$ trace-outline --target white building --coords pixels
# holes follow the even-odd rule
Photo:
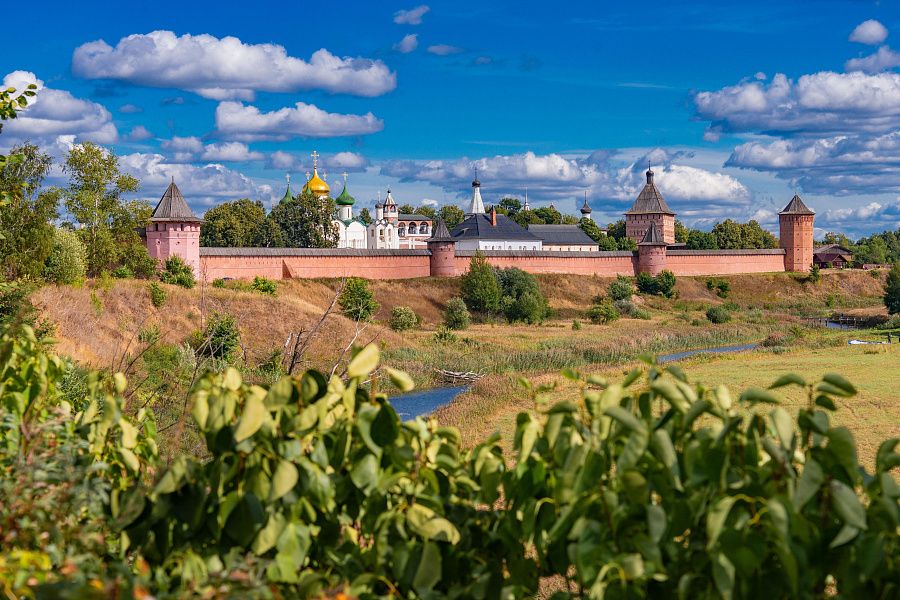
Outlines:
[[[505,215],[497,213],[494,207],[489,214],[485,214],[483,201],[481,196],[479,179],[476,178],[472,183],[473,194],[469,212],[463,222],[453,229],[451,236],[457,242],[456,248],[460,250],[542,250],[542,240],[537,237]]]
[[[375,219],[367,226],[367,247],[371,249],[396,249],[400,248],[398,228],[399,215],[397,205],[392,196],[390,190],[388,190],[385,200],[375,205],[376,213]]]
[[[355,200],[347,190],[346,178],[348,174],[344,173],[344,184],[342,192],[335,200],[337,207],[337,217],[333,222],[339,233],[338,248],[367,248],[367,232],[366,225],[353,215],[353,207]]]

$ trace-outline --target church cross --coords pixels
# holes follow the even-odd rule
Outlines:
[[[314,169],[316,169],[317,165],[317,160],[319,156],[319,155],[315,149],[310,156],[313,158],[314,164]]]

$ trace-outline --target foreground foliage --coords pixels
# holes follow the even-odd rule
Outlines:
[[[725,388],[692,384],[679,369],[648,364],[617,382],[565,372],[583,387],[582,401],[543,405],[541,389],[524,388],[536,410],[518,415],[512,461],[505,459],[496,436],[464,452],[457,431],[423,419],[402,423],[380,388],[389,380],[403,391],[412,387],[408,376],[379,365],[379,350],[371,345],[355,353],[342,378],[309,371],[299,378],[284,377],[268,389],[246,383],[235,369],[202,375],[191,393],[191,413],[204,444],[201,456],[183,455],[156,471],[155,432],[150,415],[125,418],[124,377],[91,378],[83,407],[70,405],[59,398],[60,361],[42,352],[29,332],[0,341],[0,396],[4,411],[0,460],[0,524],[28,516],[26,535],[5,537],[0,562],[0,583],[7,593],[77,594],[87,584],[93,597],[292,597],[312,597],[341,590],[362,598],[521,598],[534,596],[546,576],[567,580],[569,590],[554,597],[631,598],[892,598],[900,588],[900,486],[890,472],[900,465],[896,438],[880,445],[872,475],[860,466],[851,432],[829,424],[836,399],[853,397],[854,386],[836,374],[812,383],[794,375],[781,378],[769,390],[749,389],[734,401]],[[794,418],[778,405],[777,388],[798,385],[808,393],[808,406]],[[53,495],[55,485],[76,486],[83,480],[98,492]],[[51,484],[31,496],[19,490],[49,476]],[[56,536],[51,544],[35,532],[49,530]]]

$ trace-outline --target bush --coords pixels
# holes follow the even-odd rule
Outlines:
[[[811,268],[806,278],[806,281],[812,283],[817,283],[821,280],[820,267],[814,264]]]
[[[433,337],[434,341],[440,343],[454,343],[459,340],[455,333],[447,326],[442,324],[438,328]]]
[[[610,283],[607,289],[608,296],[614,301],[626,301],[631,299],[635,292],[635,288],[630,278],[620,275],[614,281]]]
[[[223,289],[226,287],[226,283],[224,279],[222,278],[218,278],[213,280],[212,284],[211,284],[213,288],[219,289]]]
[[[548,305],[534,276],[517,268],[495,270],[496,275],[501,291],[501,309],[508,322],[522,322],[533,324],[542,322],[548,314]]]
[[[721,279],[707,279],[706,284],[707,289],[715,292],[718,297],[723,298],[727,298],[730,290],[730,285],[728,281]]]
[[[233,316],[225,313],[212,313],[208,318],[206,326],[203,331],[195,331],[189,342],[198,356],[219,359],[229,362],[233,360],[234,355],[240,344],[241,335]]]
[[[149,291],[151,302],[154,307],[159,308],[163,306],[167,298],[167,292],[157,282],[151,282],[149,285]]]
[[[896,314],[900,313],[900,262],[896,262],[892,267],[888,273],[884,287],[884,302],[889,314]]]
[[[189,289],[193,288],[196,284],[196,280],[192,269],[179,256],[171,256],[164,262],[164,269],[160,272],[159,277],[162,282],[180,286]]]
[[[731,313],[723,306],[714,306],[707,309],[706,314],[707,319],[712,323],[717,324],[725,323],[731,320]]]
[[[277,295],[277,285],[275,281],[261,276],[256,276],[250,284],[249,289],[256,292],[268,295],[275,296]]]
[[[651,320],[652,316],[650,312],[646,309],[640,308],[635,307],[629,315],[633,318],[643,320]]]
[[[59,284],[73,284],[81,281],[86,277],[87,263],[86,248],[76,232],[63,228],[57,228],[54,232],[53,247],[44,267],[44,276],[48,281]]]
[[[462,298],[458,297],[454,297],[449,300],[445,308],[443,316],[443,325],[449,329],[454,330],[464,330],[469,326],[471,317],[466,304]]]
[[[642,293],[654,295],[660,295],[669,298],[673,298],[675,294],[676,277],[670,270],[664,270],[655,277],[647,273],[639,273],[636,279],[637,288]]]
[[[154,345],[160,341],[161,337],[161,330],[159,324],[152,324],[138,332],[138,341],[143,344],[150,345]]]
[[[500,310],[501,294],[501,289],[494,270],[487,262],[482,253],[476,252],[470,262],[470,269],[461,279],[461,294],[468,308],[475,311],[490,314],[496,313]]]
[[[379,303],[374,299],[374,293],[370,290],[368,282],[364,279],[356,277],[350,277],[345,283],[338,299],[338,303],[344,316],[355,321],[368,321],[377,311],[379,307]]]
[[[722,304],[722,307],[731,312],[737,312],[741,310],[741,306],[731,300]]]
[[[395,331],[404,331],[412,329],[419,325],[419,319],[415,312],[410,307],[404,306],[397,306],[392,309],[389,324],[390,328]]]
[[[619,312],[614,305],[609,299],[604,298],[598,301],[588,310],[587,315],[591,322],[597,324],[605,324],[617,320],[620,316]]]
[[[574,331],[580,331],[582,328],[581,322],[576,319],[572,321],[571,329]]]
[[[131,270],[127,265],[121,265],[112,271],[111,274],[112,277],[118,279],[134,279],[134,274]]]

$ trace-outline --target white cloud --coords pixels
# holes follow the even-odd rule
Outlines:
[[[324,164],[334,169],[342,169],[350,171],[360,171],[365,169],[369,163],[367,159],[362,155],[357,153],[345,151],[336,153],[335,154],[324,158]]]
[[[430,9],[430,7],[426,5],[421,5],[412,9],[406,10],[400,10],[394,13],[394,23],[398,24],[413,25],[418,25],[422,23],[422,18]]]
[[[869,19],[859,24],[851,33],[849,37],[849,41],[870,45],[876,45],[882,43],[886,38],[888,34],[888,30],[878,21],[873,19]]]
[[[289,170],[295,167],[298,163],[294,155],[284,151],[279,150],[272,152],[269,156],[267,166],[271,168],[282,170]]]
[[[321,155],[319,159],[319,168],[334,171],[363,172],[369,165],[368,159],[363,155],[352,152],[345,151],[332,154]],[[279,150],[268,155],[267,162],[267,167],[282,170],[311,170],[311,160],[308,155],[300,157],[294,154]]]
[[[315,138],[364,135],[383,130],[383,121],[377,118],[370,112],[364,115],[356,115],[329,113],[313,105],[299,102],[292,108],[287,107],[271,112],[261,112],[257,107],[231,101],[219,103],[215,115],[216,125],[219,133],[228,138],[243,141],[266,140],[285,140],[295,137]]]
[[[861,71],[869,73],[875,73],[900,66],[900,53],[894,51],[887,46],[881,46],[874,54],[861,58],[848,60],[845,66],[848,71]]]
[[[200,158],[206,161],[216,161],[239,162],[254,160],[261,160],[265,157],[261,152],[251,151],[246,144],[239,142],[223,142],[206,145]]]
[[[159,30],[146,34],[135,34],[121,38],[114,48],[101,39],[84,44],[74,50],[72,68],[77,76],[93,79],[114,79],[144,86],[185,89],[207,98],[252,100],[256,91],[287,92],[314,89],[365,96],[377,96],[392,90],[396,87],[396,76],[382,61],[360,58],[336,56],[325,49],[316,50],[308,61],[289,56],[283,46],[274,44],[248,44],[235,37],[218,38],[208,34],[176,36],[172,31]]]
[[[128,103],[123,105],[119,108],[119,112],[126,114],[135,114],[143,112],[143,108],[131,103]]]
[[[118,134],[109,111],[101,105],[88,100],[76,98],[68,91],[49,88],[33,73],[25,71],[13,71],[5,76],[2,84],[3,88],[12,87],[22,91],[30,84],[37,84],[37,95],[29,99],[29,106],[20,112],[16,119],[6,121],[3,127],[3,138],[0,145],[12,145],[27,140],[41,145],[51,143],[59,136],[74,136],[73,141],[90,141],[103,144],[117,142]]]
[[[148,139],[154,136],[147,128],[142,125],[138,125],[133,128],[132,129],[127,136],[129,140],[134,141],[140,141]]]
[[[401,53],[409,53],[415,50],[418,46],[418,34],[408,34],[401,39],[398,43],[394,44],[393,49]]]
[[[464,49],[459,47],[454,46],[445,44],[439,44],[437,45],[432,45],[427,48],[427,50],[429,53],[441,56],[445,56],[460,53],[464,51]]]

